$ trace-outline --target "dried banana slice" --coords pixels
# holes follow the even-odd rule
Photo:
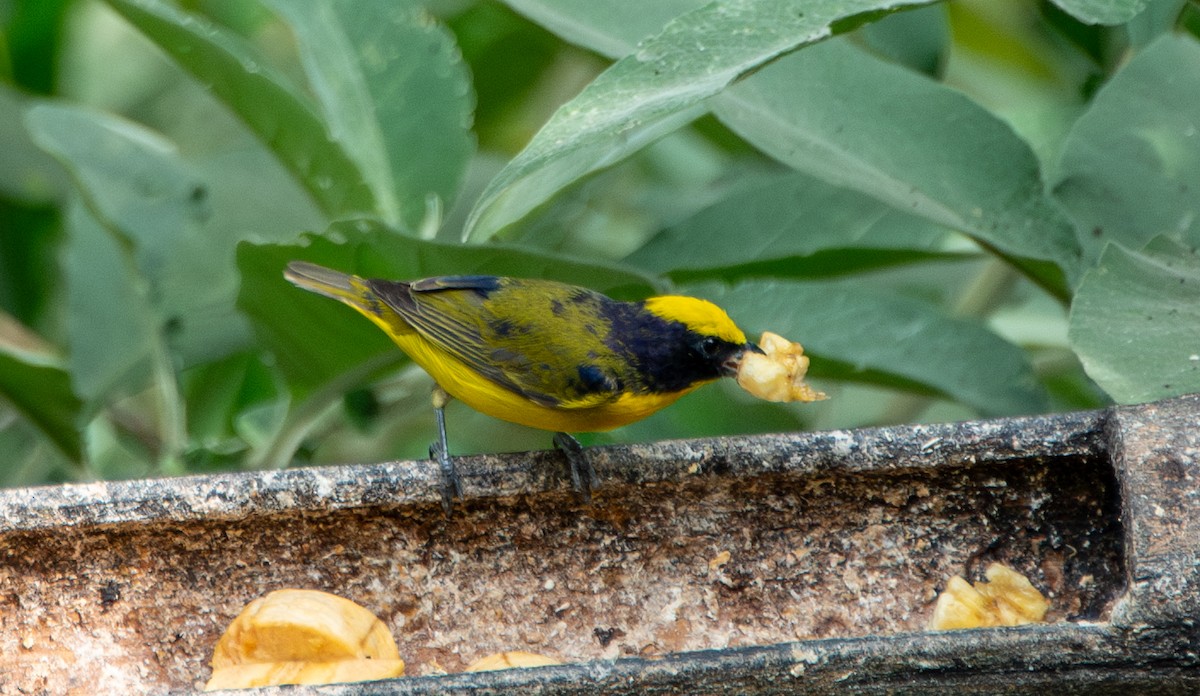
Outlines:
[[[215,673],[205,689],[238,688],[276,684],[306,684],[372,680],[402,675],[404,667],[393,638],[386,626],[368,610],[347,599],[319,591],[290,589],[276,591],[250,602],[228,627],[216,646],[211,664]]]
[[[489,655],[476,661],[466,668],[465,672],[479,672],[515,668],[534,667],[563,664],[558,660],[539,654],[523,651],[508,651]]]
[[[243,664],[214,669],[212,677],[205,686],[206,691],[249,688],[288,684],[325,684],[368,681],[404,676],[404,664],[402,660],[353,659],[330,662],[309,662],[287,661]]]

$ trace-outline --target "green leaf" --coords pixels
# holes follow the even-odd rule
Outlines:
[[[78,479],[84,472],[77,461],[73,461],[45,439],[44,435],[28,425],[18,412],[0,403],[0,451],[5,452],[5,465],[0,468],[0,488],[24,487],[60,483]]]
[[[22,118],[30,100],[7,86],[0,84],[0,142],[4,143],[4,156],[0,158],[0,195],[31,204],[43,204],[52,202],[61,197],[69,187],[61,170],[50,156],[35,145],[25,127]]]
[[[837,39],[776,61],[714,97],[710,102],[719,117],[761,149],[799,170],[867,194],[896,207],[972,235],[1020,267],[1026,274],[1061,298],[1068,294],[1062,274],[1078,273],[1078,248],[1068,222],[1045,198],[1037,161],[1030,149],[1004,123],[957,92],[870,55]],[[636,3],[538,2],[534,0],[507,0],[514,7],[565,38],[613,57],[627,54],[638,39],[690,4],[685,0],[640,9]],[[1057,269],[1031,259],[1052,260]],[[932,8],[902,15],[927,15]]]
[[[1084,23],[1091,24],[1117,25],[1125,23],[1131,20],[1145,8],[1148,0],[1054,0],[1055,4]]]
[[[636,53],[618,61],[557,112],[527,146],[490,182],[468,219],[463,237],[476,240],[487,239],[531,211],[564,187],[591,172],[621,160],[657,138],[688,123],[705,111],[704,100],[720,92],[733,82],[787,52],[830,36],[835,22],[867,12],[885,10],[918,3],[899,0],[730,0],[714,2],[671,20],[660,33],[641,42]]]
[[[300,243],[267,245],[244,243],[238,248],[238,264],[242,278],[239,305],[253,321],[261,344],[274,353],[277,363],[294,394],[303,395],[381,355],[400,353],[382,331],[344,305],[291,286],[281,275],[289,260],[304,260],[364,276],[402,280],[440,275],[478,273],[555,279],[586,286],[621,297],[646,296],[655,288],[647,277],[615,266],[588,263],[560,256],[495,245],[477,247],[407,238],[376,222],[365,220],[336,223],[321,236],[307,235]]]
[[[860,289],[854,281],[802,282],[747,282],[725,291],[701,285],[691,289],[698,295],[705,296],[720,304],[753,338],[765,329],[802,343],[812,360],[810,370],[812,376],[855,380],[944,396],[976,409],[984,417],[1039,412],[1046,408],[1048,400],[1024,351],[1000,338],[978,322],[946,316],[927,303],[893,294],[885,296]]]
[[[1069,337],[1089,376],[1120,403],[1137,403],[1200,391],[1200,258],[1195,243],[1185,245],[1166,237],[1156,237],[1142,252],[1132,252],[1115,243],[1106,247],[1096,267],[1084,275],[1071,310]]]
[[[338,143],[334,141],[309,104],[236,35],[200,17],[183,12],[158,0],[108,0],[109,5],[134,25],[236,113],[298,178],[327,215],[335,216],[374,211],[375,201],[358,168]]]
[[[97,221],[80,202],[69,207],[66,223],[68,233],[63,255],[63,270],[66,282],[66,322],[68,338],[68,366],[73,390],[87,405],[87,418],[112,395],[131,393],[144,387],[150,379],[160,328],[159,318],[148,301],[127,253],[112,234]]]
[[[249,342],[248,325],[230,310],[236,290],[229,253],[223,253],[205,224],[210,216],[206,185],[179,156],[172,144],[150,130],[109,115],[69,106],[44,103],[30,108],[26,121],[38,144],[58,158],[75,180],[93,212],[128,247],[137,263],[136,277],[146,280],[152,306],[170,328],[172,346],[187,365],[229,354]]]
[[[174,374],[175,364],[167,345],[167,334],[176,334],[175,348],[187,360],[220,354],[242,338],[246,328],[232,317],[213,310],[212,288],[203,283],[221,272],[206,255],[199,223],[206,216],[201,186],[183,169],[169,143],[148,130],[113,117],[82,109],[45,103],[29,108],[25,121],[36,142],[62,162],[83,195],[68,211],[69,239],[63,261],[67,279],[67,324],[72,388],[85,404],[85,420],[116,396],[130,394],[148,385],[155,386],[161,471],[181,474],[178,457],[186,439],[184,416]]]
[[[504,0],[507,4],[568,42],[590,49],[610,58],[620,58],[630,53],[641,39],[658,34],[669,21],[681,15],[705,7],[707,0],[664,0],[648,3],[637,0],[610,0],[606,2],[595,2],[591,0]]]
[[[1188,4],[1188,0],[1149,0],[1146,9],[1126,24],[1124,28],[1132,45],[1140,49],[1161,36],[1173,30],[1184,8]]]
[[[293,2],[289,0],[267,0],[290,25],[298,38],[301,60],[330,132],[358,167],[374,195],[378,215],[391,224],[416,229],[425,215],[428,196],[437,196],[449,206],[457,190],[473,148],[470,132],[472,101],[470,80],[451,36],[416,2],[387,0],[338,0],[334,2]]]
[[[37,93],[50,93],[55,87],[58,75],[57,52],[64,39],[63,35],[68,33],[64,19],[72,8],[70,0],[44,0],[31,3],[6,3],[3,14],[3,26],[0,32],[0,47],[4,54],[0,59],[0,71],[6,81],[11,81],[25,90]]]
[[[61,217],[57,208],[40,206],[30,207],[0,196],[0,306],[26,325],[41,325],[48,311],[54,307],[59,295],[58,263],[56,246],[61,232]]]
[[[842,42],[829,42],[781,59],[715,99],[714,112],[729,127],[768,154],[793,167],[834,184],[857,190],[895,207],[965,233],[1011,257],[1055,262],[1068,276],[1077,271],[1079,250],[1070,224],[1045,195],[1038,162],[1031,150],[1006,124],[958,92],[905,69],[884,62]]]
[[[1054,192],[1074,219],[1089,261],[1094,261],[1108,241],[1138,250],[1159,234],[1173,235],[1194,243],[1200,241],[1200,44],[1186,36],[1164,36],[1136,55],[1097,93],[1089,110],[1078,120],[1063,146]]]
[[[753,271],[773,270],[788,275],[827,275],[932,258],[948,230],[883,204],[864,194],[836,187],[802,173],[789,173],[774,177],[758,178],[742,183],[716,203],[664,231],[625,260],[651,272],[670,274],[675,279],[694,279],[709,276],[732,279]],[[821,255],[819,263],[805,264],[804,259],[823,252],[835,252]]]
[[[58,356],[46,347],[19,340],[23,330],[15,329],[17,323],[0,314],[0,400],[6,401],[45,437],[72,461],[79,462],[82,456],[79,417],[82,405],[71,389],[70,378]]]
[[[236,418],[246,409],[278,395],[272,390],[266,389],[262,379],[255,379],[264,369],[253,353],[239,353],[224,359],[205,363],[181,374],[183,391],[188,405],[187,414],[188,432],[196,446],[218,448],[234,438]]]
[[[924,74],[936,77],[942,73],[950,47],[950,29],[946,2],[892,14],[861,29],[861,38],[868,48],[883,56]]]

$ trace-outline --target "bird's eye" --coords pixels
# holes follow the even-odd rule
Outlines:
[[[699,353],[706,358],[712,358],[716,356],[720,347],[720,341],[714,337],[705,337],[696,344],[696,348]]]

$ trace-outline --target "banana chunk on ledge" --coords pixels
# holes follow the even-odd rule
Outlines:
[[[823,392],[817,391],[803,381],[809,365],[809,358],[803,354],[803,346],[771,332],[764,332],[758,344],[764,354],[747,352],[742,358],[736,377],[739,386],[752,395],[764,400],[776,402],[809,402],[828,398]]]
[[[283,684],[315,684],[374,680],[402,676],[405,669],[395,642],[386,625],[367,609],[347,599],[320,591],[288,589],[272,592],[249,603],[227,629],[217,644],[212,660],[213,674],[205,690],[241,688]]]
[[[403,661],[397,660],[354,659],[331,662],[306,662],[284,661],[265,663],[251,663],[214,669],[213,675],[205,687],[205,691],[252,688],[279,685],[312,685],[371,681],[403,676]]]
[[[930,630],[939,630],[1020,625],[1043,622],[1050,603],[1030,582],[1026,577],[1002,564],[994,563],[986,569],[987,582],[977,582],[973,586],[961,577],[955,576],[948,581],[945,589],[938,597],[929,625]]]
[[[491,654],[474,662],[463,671],[468,672],[490,671],[506,669],[559,665],[563,663],[555,658],[539,654],[517,650]]]

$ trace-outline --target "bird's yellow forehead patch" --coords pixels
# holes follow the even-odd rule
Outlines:
[[[683,296],[661,296],[647,299],[644,304],[647,310],[664,319],[681,323],[698,334],[716,337],[732,343],[742,344],[746,342],[745,335],[730,318],[723,309],[708,301],[696,298]]]

